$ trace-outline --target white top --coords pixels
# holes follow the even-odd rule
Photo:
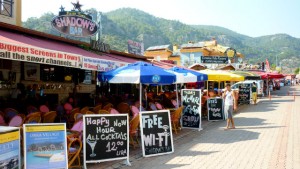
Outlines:
[[[232,91],[226,91],[225,96],[225,105],[233,105],[234,101],[234,100],[233,96]]]

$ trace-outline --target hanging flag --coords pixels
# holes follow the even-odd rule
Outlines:
[[[266,59],[266,64],[265,65],[267,73],[268,72],[270,72],[270,65],[268,59]]]

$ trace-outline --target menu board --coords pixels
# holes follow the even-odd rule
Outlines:
[[[68,163],[67,152],[66,128],[65,123],[48,123],[42,124],[23,124],[24,140],[24,167],[30,169],[35,169],[56,168],[67,168]]]
[[[172,131],[170,119],[170,114],[169,110],[159,110],[155,111],[145,111],[141,112],[140,118],[140,122],[142,146],[143,156],[146,157],[154,156],[172,153],[174,152],[173,141]]]
[[[0,168],[3,169],[10,168],[8,169],[21,168],[20,165],[20,133],[19,128],[13,127],[8,127],[0,126]]]
[[[181,121],[182,121],[182,127],[186,128],[201,129],[201,90],[193,89],[182,89],[181,91],[182,95],[181,100],[182,98],[182,104],[184,107],[183,109]]]
[[[224,120],[224,116],[223,103],[223,99],[221,98],[212,98],[207,100],[208,116],[208,121],[213,121]]]
[[[83,137],[83,141],[84,163],[93,163],[105,161],[110,161],[115,160],[126,159],[129,164],[129,131],[128,118],[128,114],[101,114],[97,115],[83,115],[84,122]]]
[[[239,92],[238,103],[241,104],[250,104],[251,94],[250,96],[251,92],[251,84],[240,84],[239,88]]]

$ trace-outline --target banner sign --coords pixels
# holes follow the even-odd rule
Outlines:
[[[182,104],[184,107],[183,109],[181,121],[182,121],[182,127],[188,128],[201,129],[201,90],[195,89],[183,89],[181,90],[182,96]]]
[[[66,132],[66,128],[65,123],[48,123],[42,124],[23,124],[24,140],[24,167],[29,169],[34,168],[34,169],[55,168],[65,168],[67,169],[68,165]]]
[[[201,63],[216,64],[223,64],[228,63],[228,57],[220,56],[201,56]]]
[[[145,111],[141,112],[140,119],[141,138],[143,155],[145,157],[155,156],[160,155],[172,153],[174,152],[173,140],[170,114],[169,110],[160,110],[156,111]]]
[[[8,127],[0,126],[0,168],[3,169],[8,169],[21,168],[20,153],[20,133],[19,128],[13,127]]]
[[[100,59],[88,57],[83,57],[83,60],[82,69],[98,71],[103,72],[109,71],[117,68],[120,67],[127,65],[129,63],[121,62],[117,62],[111,61]]]
[[[84,163],[94,163],[106,161],[118,160],[122,159],[126,159],[129,164],[129,131],[128,118],[128,114],[113,114],[115,115],[107,114],[101,115],[84,115],[83,118],[84,123],[83,136],[83,143]]]
[[[223,103],[223,99],[221,98],[211,98],[213,99],[209,99],[207,100],[208,116],[208,121],[211,121],[224,120],[224,116]]]
[[[252,87],[250,83],[248,84],[240,84],[239,87],[239,92],[238,103],[241,104],[250,104],[251,94],[251,87]]]
[[[68,53],[41,48],[30,46],[23,46],[16,44],[9,43],[1,41],[0,44],[0,59],[5,59],[21,61],[37,63],[43,64],[47,64],[61,66],[72,67],[77,68],[81,68],[81,56],[79,55]]]
[[[128,53],[130,53],[138,55],[143,55],[144,53],[144,47],[143,43],[137,42],[130,40],[128,40]]]

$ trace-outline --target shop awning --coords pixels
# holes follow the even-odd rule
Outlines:
[[[208,81],[244,81],[244,77],[239,75],[233,74],[228,72],[222,71],[218,71],[206,69],[207,70],[202,70],[198,72],[206,74],[208,75]]]
[[[248,80],[260,80],[261,78],[261,76],[253,72],[243,71],[231,71],[229,72],[237,75],[244,76],[245,79]]]
[[[49,64],[63,66],[86,69],[95,70],[105,71],[131,63],[138,61],[132,58],[124,57],[117,55],[105,53],[101,54],[97,54],[63,42],[51,40],[52,39],[41,38],[24,34],[12,32],[0,29],[0,59],[7,59],[14,60],[37,63],[45,64]]]

